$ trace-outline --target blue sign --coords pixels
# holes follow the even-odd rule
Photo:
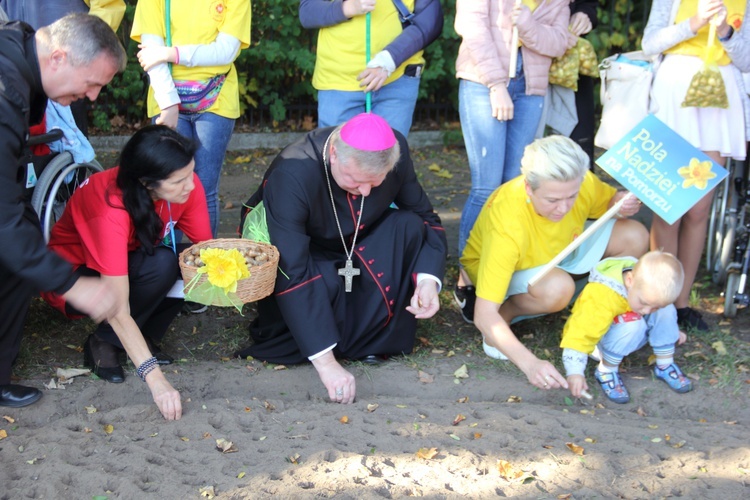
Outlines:
[[[711,192],[728,174],[726,170],[714,162],[706,155],[695,148],[653,115],[649,115],[635,127],[610,149],[596,160],[597,164],[661,218],[671,225],[707,194]]]

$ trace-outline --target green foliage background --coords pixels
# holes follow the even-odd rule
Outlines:
[[[275,125],[287,118],[289,105],[314,102],[316,93],[311,84],[315,61],[316,31],[303,29],[298,20],[298,2],[291,0],[254,0],[253,5],[252,40],[251,47],[241,52],[236,62],[240,83],[241,102],[245,113],[250,113],[259,107],[267,109]],[[110,130],[112,117],[119,116],[127,123],[137,123],[146,119],[145,105],[148,82],[136,60],[137,45],[129,38],[136,0],[125,0],[128,5],[125,18],[118,33],[129,54],[129,63],[125,72],[117,76],[92,106],[92,125],[103,131]],[[419,103],[442,104],[455,108],[457,101],[457,83],[454,73],[454,64],[460,41],[453,27],[456,0],[441,0],[445,17],[442,37],[426,49],[427,67],[420,86]],[[641,35],[647,19],[650,0],[599,0],[599,27],[587,36],[602,58],[616,52],[639,49]]]

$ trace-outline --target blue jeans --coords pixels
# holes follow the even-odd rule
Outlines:
[[[177,129],[180,134],[196,142],[198,147],[195,154],[195,171],[205,190],[212,233],[214,238],[218,235],[220,213],[219,198],[219,183],[226,150],[231,137],[235,121],[210,112],[194,114],[180,114]]]
[[[544,96],[525,95],[526,85],[519,52],[519,63],[518,76],[509,82],[508,91],[514,105],[514,118],[509,121],[500,121],[492,116],[492,111],[489,88],[481,84],[465,80],[459,80],[459,114],[471,175],[472,186],[462,212],[459,229],[458,255],[462,254],[472,228],[484,204],[492,192],[502,184],[520,175],[520,163],[525,147],[533,141],[537,127],[542,115]]]
[[[412,124],[413,114],[418,95],[420,78],[403,75],[403,76],[372,93],[372,112],[384,118],[392,128],[399,131],[406,137]],[[361,113],[366,112],[366,93],[359,91],[319,90],[318,95],[318,127],[321,128],[338,125]]]
[[[656,353],[673,353],[675,345],[679,338],[679,329],[677,323],[677,314],[674,305],[669,305],[636,320],[627,321],[627,315],[622,315],[617,317],[608,331],[600,340],[598,346],[602,357],[609,363],[616,366],[620,364],[623,358],[641,348],[648,342]]]

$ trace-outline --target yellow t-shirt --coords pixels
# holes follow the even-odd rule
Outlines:
[[[615,188],[605,183],[589,172],[584,178],[577,198],[570,212],[558,223],[536,214],[532,204],[527,201],[524,175],[520,176],[503,185],[493,192],[477,218],[460,261],[476,288],[477,296],[498,304],[503,303],[512,276],[515,271],[536,267],[547,263],[583,232],[586,219],[599,217],[607,211],[609,202],[616,192]]]
[[[666,54],[692,55],[697,57],[704,58],[706,54],[710,24],[707,24],[700,29],[694,37],[684,41],[665,51]],[[746,7],[746,0],[724,0],[724,4],[727,9],[727,23],[731,25],[736,32],[741,28]],[[692,17],[697,12],[698,0],[682,0],[675,19],[675,25]],[[731,60],[719,41],[715,39],[714,46],[714,56],[718,65],[725,65],[730,64]]]
[[[251,17],[251,2],[247,0],[183,0],[171,2],[171,28],[172,46],[195,44],[208,44],[214,42],[220,32],[236,37],[240,42],[240,49],[248,48],[250,41]],[[172,77],[177,80],[190,80],[205,81],[217,75],[228,73],[217,100],[208,111],[227,118],[237,118],[240,114],[237,72],[234,63],[222,66],[211,66],[189,67],[178,65],[172,65]],[[164,0],[138,0],[130,38],[140,43],[142,33],[160,36],[166,39]],[[153,117],[161,112],[153,96],[153,89],[150,87],[148,98],[148,116]]]
[[[361,15],[339,24],[319,29],[315,69],[312,81],[314,88],[321,90],[362,91],[356,78],[366,67],[366,15]],[[377,1],[375,8],[371,13],[371,57],[381,51],[402,32],[402,26],[396,8],[390,0]],[[385,83],[386,85],[402,76],[407,65],[412,64],[424,64],[423,51],[419,51],[407,60],[392,73]],[[414,10],[414,0],[404,0],[404,4],[412,13]]]

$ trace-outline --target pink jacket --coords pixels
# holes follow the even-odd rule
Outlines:
[[[498,85],[508,85],[509,77],[510,49],[512,33],[511,12],[515,0],[456,0],[455,30],[462,38],[456,63],[456,77],[483,84],[489,88]],[[569,0],[542,0],[533,12],[523,8],[517,22],[519,38],[523,44],[521,48],[527,95],[545,95],[548,84],[548,74],[552,58],[560,56],[578,40],[568,29],[570,15]]]

